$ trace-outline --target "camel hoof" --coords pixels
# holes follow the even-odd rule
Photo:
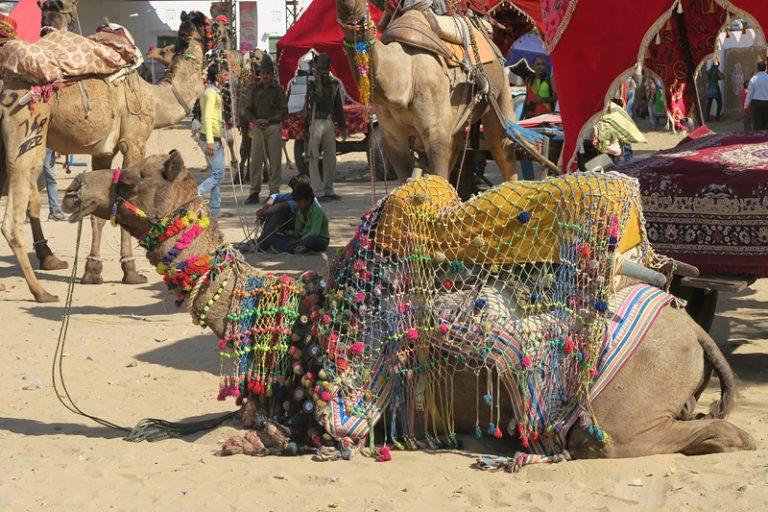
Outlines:
[[[46,271],[50,271],[61,270],[69,268],[68,262],[60,260],[55,256],[52,255],[43,259],[40,264],[40,269]]]
[[[49,293],[45,291],[41,293],[34,296],[37,303],[49,303],[58,302],[58,296]]]
[[[148,282],[148,278],[145,276],[136,272],[126,272],[122,280],[122,284],[130,284],[135,285],[140,284],[144,284]]]
[[[103,279],[100,273],[96,273],[88,270],[87,269],[81,280],[81,284],[86,284],[97,285],[103,283]]]

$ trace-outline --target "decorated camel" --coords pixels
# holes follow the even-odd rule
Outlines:
[[[516,175],[513,145],[505,135],[506,119],[514,120],[514,110],[506,73],[491,40],[482,33],[479,27],[469,29],[473,24],[454,21],[446,17],[448,24],[466,33],[466,39],[458,44],[442,41],[427,21],[438,18],[413,9],[388,24],[380,41],[376,36],[376,27],[368,12],[368,2],[356,0],[336,0],[337,16],[343,30],[345,50],[361,91],[363,102],[372,101],[382,131],[385,154],[401,181],[409,177],[413,166],[413,149],[426,152],[431,173],[447,178],[467,141],[464,128],[470,123],[482,121],[490,150],[505,180],[515,179]]]
[[[207,46],[205,27],[208,21],[201,13],[183,13],[176,54],[164,81],[155,85],[149,84],[133,73],[113,82],[97,77],[37,87],[16,76],[6,82],[0,98],[0,117],[2,121],[2,145],[4,153],[4,168],[0,170],[0,187],[8,179],[9,195],[2,230],[18,261],[31,292],[38,302],[56,301],[57,297],[47,292],[38,281],[30,263],[23,240],[24,213],[28,212],[33,233],[35,250],[43,270],[63,268],[67,265],[58,259],[48,247],[40,221],[40,197],[35,182],[41,168],[46,147],[65,154],[92,154],[94,169],[109,168],[118,151],[122,153],[125,166],[139,161],[145,155],[145,143],[154,129],[173,125],[188,115],[191,106],[203,90],[202,72],[204,56]],[[82,283],[102,283],[100,252],[102,220],[94,218],[92,222],[92,244]],[[124,233],[121,242],[121,262],[124,283],[144,283],[147,279],[138,273],[133,260],[130,236]]]
[[[324,280],[310,271],[297,278],[264,273],[248,265],[223,239],[178,151],[151,157],[120,171],[100,170],[79,176],[67,191],[62,205],[75,222],[86,216],[110,217],[136,238],[180,305],[186,301],[194,322],[216,333],[224,365],[218,398],[235,397],[245,426],[254,430],[225,444],[223,453],[296,453],[300,446],[319,447],[319,457],[350,457],[380,422],[386,425],[384,442],[400,448],[460,446],[456,433],[519,438],[524,451],[506,467],[573,457],[625,457],[664,453],[699,454],[756,448],[751,436],[724,419],[735,408],[735,375],[714,342],[665,291],[619,276],[630,262],[648,265],[657,260],[644,235],[637,182],[619,174],[578,173],[541,182],[505,183],[462,204],[445,180],[434,176],[410,181],[390,194],[368,213]],[[721,396],[699,420],[694,409],[713,369],[720,379]]]
[[[66,31],[75,24],[76,18],[75,19],[78,0],[46,0],[42,2],[38,1],[41,11],[41,31],[43,34],[52,29]]]

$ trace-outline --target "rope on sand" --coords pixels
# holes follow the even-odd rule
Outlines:
[[[70,321],[75,281],[78,269],[78,260],[82,231],[82,202],[77,231],[75,253],[72,269],[68,285],[61,325],[57,343],[54,354],[51,373],[54,391],[61,404],[72,413],[85,417],[105,427],[127,433],[123,439],[127,441],[138,442],[146,440],[151,442],[183,436],[215,428],[237,415],[239,411],[232,411],[203,420],[192,422],[173,422],[152,418],[143,419],[132,429],[117,424],[113,422],[85,412],[77,405],[67,388],[64,377],[63,364],[64,351]]]

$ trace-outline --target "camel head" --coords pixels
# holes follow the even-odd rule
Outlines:
[[[174,53],[181,54],[188,50],[191,40],[199,42],[203,48],[203,54],[211,48],[212,35],[210,31],[210,26],[211,20],[201,12],[197,11],[192,11],[188,13],[184,10],[181,15],[181,23],[174,49]]]
[[[337,18],[343,22],[356,22],[368,14],[369,9],[367,0],[336,0],[336,4]]]
[[[77,0],[38,0],[38,5],[41,10],[41,32],[45,32],[49,29],[54,29],[67,31],[75,22],[75,16]]]
[[[116,222],[133,235],[138,236],[148,230],[152,218],[163,217],[182,205],[197,197],[197,183],[186,167],[178,150],[172,150],[169,155],[154,155],[147,157],[135,166],[120,170],[103,169],[81,174],[67,189],[61,208],[70,215],[70,222],[76,222],[90,214],[103,219],[109,219],[114,213]],[[142,216],[138,210],[147,214]]]
[[[175,45],[169,45],[161,48],[151,47],[146,55],[146,59],[154,60],[158,62],[167,68],[171,63],[174,56],[174,49]]]

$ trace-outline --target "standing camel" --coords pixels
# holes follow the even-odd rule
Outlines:
[[[163,82],[155,85],[149,84],[133,74],[111,84],[101,78],[88,78],[80,81],[87,94],[81,94],[81,87],[65,86],[57,90],[47,102],[37,97],[33,109],[30,104],[21,104],[30,89],[30,84],[20,80],[9,81],[0,95],[0,117],[5,169],[0,169],[0,189],[7,179],[9,183],[9,197],[2,225],[2,231],[16,257],[31,292],[37,302],[53,302],[58,298],[47,292],[38,281],[29,260],[23,239],[24,212],[28,211],[34,239],[34,248],[44,270],[64,268],[65,264],[58,259],[48,247],[40,222],[40,196],[35,183],[43,162],[46,146],[62,154],[91,154],[93,169],[109,168],[118,151],[123,154],[124,166],[142,159],[145,153],[145,143],[154,129],[173,125],[183,119],[203,89],[202,72],[206,45],[205,26],[207,19],[200,13],[182,13],[182,22],[178,32],[177,54]],[[92,243],[82,282],[88,284],[101,283],[100,243],[104,220],[92,218]],[[122,281],[128,284],[144,283],[147,279],[138,273],[133,260],[130,236],[123,231],[121,241],[121,265],[124,275]]]
[[[354,62],[355,47],[361,44],[370,45],[367,50],[370,56],[370,79],[372,83],[372,101],[382,131],[384,152],[401,181],[410,177],[413,166],[412,150],[417,149],[426,152],[431,173],[447,178],[465,144],[464,126],[481,119],[492,156],[498,165],[504,180],[513,180],[516,176],[513,144],[505,137],[505,126],[485,99],[472,106],[472,95],[478,93],[482,85],[476,86],[459,67],[449,68],[437,53],[394,40],[386,45],[376,38],[376,27],[368,12],[368,2],[357,0],[336,0],[337,17],[344,33],[345,49],[356,79],[360,83],[360,65]],[[490,87],[490,95],[495,98],[504,119],[514,119],[514,109],[505,71],[498,59],[482,65],[482,72]],[[471,115],[462,124],[461,119],[466,106],[471,108]],[[411,140],[415,140],[416,147],[412,148]]]
[[[604,444],[587,432],[588,426],[578,421],[568,432],[567,448],[573,456],[580,458],[608,458],[633,457],[664,453],[704,454],[756,448],[755,441],[749,434],[724,419],[735,407],[736,381],[734,373],[711,337],[692,320],[682,308],[664,307],[651,325],[642,342],[623,368],[590,405],[596,419],[614,441]],[[267,276],[249,266],[240,256],[224,246],[215,219],[208,221],[209,212],[202,198],[197,196],[195,180],[185,168],[180,154],[174,150],[169,156],[154,155],[121,172],[101,170],[83,175],[68,187],[62,206],[75,222],[85,215],[94,215],[106,220],[115,210],[118,223],[140,240],[152,265],[165,272],[165,281],[180,301],[189,300],[189,312],[196,324],[208,326],[220,338],[238,338],[243,331],[231,330],[231,303],[259,295],[242,291],[244,279],[270,279],[270,294],[264,293],[269,306],[282,311],[289,319],[307,315],[311,297],[300,299],[301,291],[295,291],[297,299],[284,307],[277,308],[278,282],[301,288],[301,281]],[[479,400],[476,376],[469,371],[456,373],[451,388],[456,433],[470,433],[477,424],[476,408]],[[721,397],[703,419],[692,419],[700,394],[707,385],[713,368],[720,379]],[[307,379],[294,378],[294,357],[287,357],[288,376],[281,383],[285,397],[296,396],[291,386],[306,396],[298,381]],[[253,407],[259,407],[259,396],[249,388],[245,392],[244,421]],[[342,297],[350,281],[337,283],[335,289],[321,290],[328,297]],[[502,402],[499,425],[507,425],[512,413],[507,401]],[[361,316],[359,331],[364,332],[381,319]],[[276,340],[280,330],[271,323],[260,324]],[[172,228],[183,216],[189,222],[187,231]],[[379,234],[371,232],[370,245],[380,244]],[[334,315],[340,311],[331,303],[325,316]],[[392,295],[388,300],[407,302],[408,298]],[[381,301],[391,293],[389,287],[383,287]],[[329,400],[316,401],[318,409],[325,408]],[[406,338],[399,330],[389,338]],[[397,190],[387,200],[397,201]],[[275,397],[281,411],[283,398]],[[316,339],[309,337],[306,344],[316,343]],[[444,298],[449,293],[443,289],[439,295]],[[297,329],[292,334],[303,340]],[[363,413],[348,411],[351,416]],[[350,280],[358,279],[356,271]],[[347,342],[338,337],[338,344]]]

